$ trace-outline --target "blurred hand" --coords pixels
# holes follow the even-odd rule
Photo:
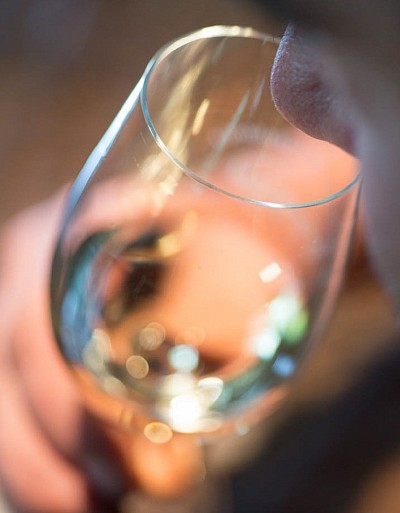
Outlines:
[[[0,349],[0,372],[1,378],[0,401],[0,478],[4,491],[16,511],[44,513],[73,513],[113,511],[119,497],[127,490],[135,486],[160,496],[176,495],[192,485],[201,467],[201,455],[191,438],[175,436],[165,445],[152,444],[141,434],[133,436],[115,432],[95,419],[85,407],[76,384],[58,351],[52,334],[48,300],[48,281],[52,251],[62,208],[62,194],[58,196],[19,215],[6,225],[0,239],[0,323],[2,338]]]

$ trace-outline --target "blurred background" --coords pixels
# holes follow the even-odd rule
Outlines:
[[[282,31],[251,3],[233,0],[0,0],[0,226],[17,211],[47,197],[61,186],[73,179],[142,73],[147,62],[158,48],[173,38],[204,26],[219,24],[239,24],[278,34]],[[371,355],[392,330],[392,320],[387,303],[372,274],[363,251],[361,238],[358,242],[356,255],[352,261],[350,272],[329,331],[310,367],[300,375],[295,400],[328,394],[341,387],[343,381],[361,367],[361,362]]]

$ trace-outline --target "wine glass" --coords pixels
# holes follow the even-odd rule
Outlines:
[[[303,134],[285,121],[274,107],[269,81],[279,40],[249,28],[216,26],[196,31],[163,47],[149,63],[142,77],[89,158],[72,187],[65,210],[53,264],[51,298],[54,331],[62,353],[75,375],[87,402],[98,415],[126,432],[141,432],[154,443],[163,443],[180,432],[208,440],[231,433],[243,433],[267,414],[273,395],[291,377],[301,359],[318,339],[335,299],[345,266],[358,203],[360,181],[353,158],[338,149]]]

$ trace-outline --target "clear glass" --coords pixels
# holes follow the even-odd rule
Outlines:
[[[358,202],[360,183],[354,159],[338,149],[304,135],[281,118],[271,98],[269,80],[279,40],[248,28],[211,26],[177,40],[161,49],[152,59],[139,82],[82,169],[70,192],[54,260],[52,276],[52,309],[54,329],[60,349],[77,378],[88,404],[102,417],[124,430],[144,433],[151,440],[162,442],[177,432],[208,436],[244,432],[268,412],[272,393],[290,377],[327,322],[345,268]]]

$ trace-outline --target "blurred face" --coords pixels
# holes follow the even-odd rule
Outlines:
[[[394,0],[286,0],[271,2],[285,7],[285,16],[295,21],[289,27],[283,40],[273,74],[273,93],[278,107],[290,121],[307,132],[335,143],[357,155],[360,159],[363,177],[363,210],[366,228],[366,236],[373,262],[384,285],[390,293],[397,311],[400,311],[400,61],[400,4]],[[269,0],[262,0],[267,7]]]

